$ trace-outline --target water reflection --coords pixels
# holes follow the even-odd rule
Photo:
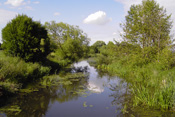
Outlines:
[[[107,84],[106,79],[106,78],[99,77],[99,75],[97,71],[94,67],[91,67],[87,61],[82,61],[77,64],[74,64],[75,68],[83,67],[87,68],[87,72],[89,73],[89,77],[88,86],[87,88],[94,93],[100,93],[104,92],[104,86]]]

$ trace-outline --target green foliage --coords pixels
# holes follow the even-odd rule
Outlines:
[[[143,66],[133,66],[132,61],[125,57],[126,58],[119,59],[112,63],[108,65],[100,65],[98,68],[114,73],[123,78],[131,85],[132,92],[134,96],[134,101],[133,99],[134,106],[141,105],[159,108],[167,110],[169,109],[173,109],[174,107],[174,103],[175,99],[174,96],[174,92],[175,84],[174,77],[175,71],[174,73],[174,68],[169,69],[165,69],[164,65],[166,65],[166,63],[159,63],[162,61],[141,65]],[[165,60],[163,56],[159,59],[164,60]],[[138,57],[137,60],[139,60],[140,61]]]
[[[18,15],[18,16],[9,22],[2,30],[2,34],[3,48],[6,52],[8,54],[22,58],[27,61],[40,61],[40,60],[48,55],[50,51],[50,42],[47,36],[47,32],[43,26],[38,22],[33,21],[32,18],[29,17],[25,15]]]
[[[78,26],[74,26],[60,22],[61,23],[57,23],[53,21],[49,23],[47,22],[46,21],[45,25],[48,31],[48,34],[51,40],[57,44],[57,49],[55,50],[57,54],[62,59],[68,59],[72,61],[77,61],[79,58],[87,56],[88,50],[89,39],[88,39],[86,34],[80,29],[79,28]]]
[[[105,45],[107,44],[103,41],[96,41],[91,47],[92,51],[91,49],[91,52],[99,53],[100,52],[100,48]]]
[[[133,5],[131,6],[127,16],[124,18],[126,18],[126,22],[122,24],[121,25],[125,33],[122,35],[125,40],[131,43],[135,43],[140,44],[141,47],[143,48],[147,47],[151,47],[155,46],[157,48],[158,52],[164,48],[171,43],[170,36],[170,31],[172,26],[172,22],[170,19],[171,15],[167,15],[166,12],[166,10],[153,0],[145,0],[147,1],[142,1],[142,4],[138,5]]]
[[[46,76],[49,74],[50,70],[50,68],[48,67],[44,67],[37,63],[29,63],[31,62],[26,63],[25,61],[18,57],[8,57],[3,54],[3,52],[0,52],[0,97],[5,97],[13,94],[19,91],[19,89],[23,88],[24,87],[30,83],[34,81],[36,81],[44,76]]]
[[[64,51],[66,54],[67,55],[63,58],[69,57],[67,58],[70,58],[70,60],[75,61],[79,59],[79,58],[83,56],[83,53],[82,48],[80,44],[79,40],[74,40],[70,38],[68,39],[67,39],[65,43],[63,45]]]
[[[12,94],[10,93],[14,93],[29,83],[33,81],[35,81],[44,76],[49,74],[50,70],[50,68],[41,66],[40,64],[36,63],[29,63],[31,62],[26,63],[25,61],[18,57],[9,57],[5,56],[4,52],[2,51],[0,51],[0,88],[2,88],[0,92],[0,96],[6,96]]]
[[[172,69],[170,68],[174,67],[175,63],[175,58],[171,50],[170,52],[170,49],[166,48],[165,48],[160,52],[161,53],[157,55],[158,61],[157,59],[157,64],[158,64],[160,69],[165,70]]]
[[[36,79],[40,78],[45,75],[49,74],[50,69],[47,67],[43,67],[40,65],[36,63],[27,63],[19,58],[15,57],[11,58],[13,57],[5,57],[0,59],[0,81],[3,81],[8,80],[8,81],[16,83],[20,83],[25,84],[25,83],[30,82],[34,80],[38,80]]]
[[[119,59],[120,57],[122,58],[124,56],[128,56],[135,55],[137,53],[141,53],[141,49],[139,45],[135,44],[134,45],[132,44],[126,43],[128,42],[124,42],[118,43],[116,46],[113,42],[109,42],[106,46],[102,46],[99,50],[100,52],[101,53],[97,55],[97,64],[106,64],[106,65],[110,64],[114,61],[116,60],[114,59]],[[124,63],[126,62],[125,60]]]

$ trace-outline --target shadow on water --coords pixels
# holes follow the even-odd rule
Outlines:
[[[98,71],[93,67],[89,65],[86,61],[81,61],[83,62],[76,63],[70,68],[66,68],[57,75],[50,77],[48,77],[49,83],[40,83],[34,86],[32,86],[38,89],[29,93],[21,93],[17,96],[10,99],[6,102],[5,106],[1,106],[0,111],[1,112],[0,116],[16,116],[20,117],[27,116],[34,116],[39,117],[46,116],[51,117],[49,116],[56,117],[58,116],[63,117],[70,117],[74,116],[79,117],[98,117],[98,116],[102,117],[127,116],[125,117],[138,116],[173,116],[173,113],[168,112],[168,113],[157,110],[150,109],[141,107],[132,107],[132,101],[131,103],[132,98],[131,91],[128,84],[123,80],[115,76],[108,75],[107,73],[102,73]],[[55,79],[52,81],[49,79]]]

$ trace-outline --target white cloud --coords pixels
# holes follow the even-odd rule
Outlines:
[[[8,1],[4,3],[7,4],[14,6],[12,7],[18,7],[22,5],[23,5],[27,4],[23,1],[25,0],[6,0]]]
[[[5,10],[1,9],[0,10],[0,18],[1,16],[0,21],[0,25],[3,24],[5,24],[17,15],[17,13],[15,12]]]
[[[97,11],[99,12],[96,12],[92,14],[90,14],[86,19],[85,18],[83,22],[86,24],[91,24],[104,25],[109,22],[112,21],[112,18],[107,18],[106,13],[102,11]]]
[[[39,4],[41,2],[38,1],[36,1],[32,3],[36,4]]]
[[[61,14],[59,12],[55,12],[54,15],[55,16],[59,16]]]

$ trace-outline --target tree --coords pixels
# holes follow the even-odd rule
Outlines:
[[[95,53],[99,53],[100,52],[100,48],[105,45],[107,44],[103,41],[96,41],[92,46],[91,48],[93,49]]]
[[[70,25],[62,22],[58,23],[57,23],[54,21],[50,22],[46,22],[45,24],[47,31],[48,29],[48,34],[51,40],[58,45],[58,50],[61,54],[59,55],[63,58],[68,58],[73,61],[75,61],[87,54],[88,50],[89,41],[90,41],[86,33],[85,33],[77,26]]]
[[[38,61],[48,55],[50,51],[50,43],[49,38],[48,38],[46,29],[40,24],[40,22],[33,21],[32,18],[29,17],[25,15],[18,15],[18,16],[9,22],[2,30],[2,34],[3,48],[6,52],[6,53],[11,55],[20,57],[27,61]]]
[[[124,34],[122,35],[127,42],[131,43],[140,44],[140,45],[143,49],[146,47],[152,47],[157,48],[158,53],[168,45],[171,43],[170,35],[170,31],[172,26],[172,22],[170,19],[171,15],[167,15],[166,12],[166,10],[153,0],[143,0],[141,5],[133,5],[130,7],[130,11],[128,11],[128,15],[125,17],[126,21],[125,23],[121,24],[122,28],[123,28]]]

